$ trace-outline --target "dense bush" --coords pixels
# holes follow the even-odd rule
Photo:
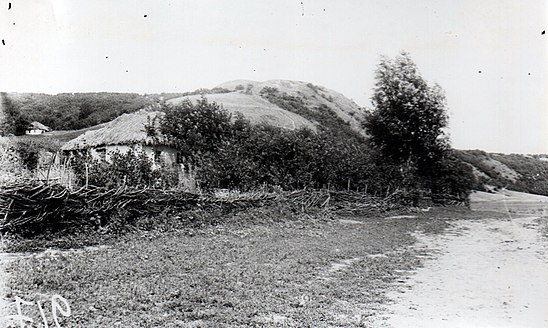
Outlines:
[[[376,148],[371,146],[365,138],[339,119],[327,107],[320,110],[309,110],[302,101],[271,88],[265,88],[262,93],[267,94],[270,100],[287,109],[321,121],[322,125],[315,131],[304,128],[291,130],[265,125],[252,125],[241,115],[231,121],[230,116],[221,106],[203,99],[196,103],[186,101],[180,106],[167,106],[160,127],[161,133],[180,149],[196,168],[196,177],[202,189],[225,188],[248,190],[265,186],[277,186],[287,190],[306,188],[320,188],[360,190],[379,195],[386,195],[402,187],[419,190],[422,186],[417,179],[416,168],[402,166],[401,162],[386,156]],[[457,161],[451,156],[431,167],[439,173],[432,175],[431,191],[464,195],[469,190],[468,181],[459,181],[470,177],[469,167]]]
[[[109,161],[101,161],[94,159],[87,153],[79,154],[71,158],[71,165],[77,178],[76,184],[83,186],[87,183],[99,187],[115,188],[123,186],[142,188],[147,187],[171,187],[178,184],[176,172],[165,169],[153,169],[153,164],[144,152],[136,152],[131,150],[125,154],[117,153],[112,154]]]
[[[45,152],[56,153],[60,149],[61,145],[58,141],[50,138],[39,138],[31,136],[25,136],[21,137],[12,138],[12,142],[19,156],[21,163],[29,170],[34,170],[38,167],[40,160]]]
[[[194,103],[187,99],[177,105],[163,105],[165,115],[161,118],[160,131],[169,141],[174,146],[180,150],[183,156],[187,159],[193,161],[208,152],[216,152],[231,135],[231,117],[229,113],[220,106],[215,103],[209,103],[203,98]]]
[[[451,194],[463,197],[467,197],[471,190],[477,186],[478,182],[474,175],[471,167],[462,161],[455,155],[453,151],[448,151],[437,164],[433,169],[432,190],[433,194]]]
[[[187,101],[178,106],[166,106],[160,129],[163,135],[185,155],[185,160],[190,161],[197,166],[197,178],[203,188],[215,188],[220,187],[247,190],[265,185],[273,185],[288,189],[296,189],[309,187],[318,188],[327,187],[337,189],[365,189],[370,180],[369,153],[365,142],[359,134],[352,132],[352,139],[338,130],[320,128],[317,133],[307,129],[289,130],[266,125],[251,125],[241,114],[232,122],[230,115],[218,105],[203,99],[195,103]],[[286,98],[297,104],[301,110],[306,110],[305,106],[294,98]]]
[[[329,187],[335,189],[349,188],[354,190],[365,187],[367,182],[365,166],[367,152],[364,147],[353,147],[350,143],[336,142],[334,138],[326,132],[316,133],[307,129],[301,129],[292,131],[265,125],[252,126],[248,124],[245,128],[235,133],[231,141],[220,151],[199,166],[199,171],[202,182],[211,187],[226,187],[244,189],[250,189],[265,185],[276,185],[285,189],[316,188]]]

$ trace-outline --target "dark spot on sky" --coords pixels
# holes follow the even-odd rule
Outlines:
[[[11,2],[9,2],[8,5],[8,10],[12,9],[11,8]]]
[[[2,45],[5,45],[5,41],[6,40],[2,39]]]
[[[147,18],[147,15],[145,13],[144,18]]]
[[[528,75],[530,76],[531,74],[529,71]]]
[[[481,69],[480,71],[479,69],[478,73],[482,73]]]
[[[541,35],[545,35],[545,31],[544,29],[541,33]]]
[[[262,49],[265,51],[266,51],[266,48]]]
[[[128,70],[126,70],[126,73],[128,73]]]
[[[108,56],[104,57],[107,59],[108,59]]]

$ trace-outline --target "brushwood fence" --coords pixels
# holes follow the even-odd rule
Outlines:
[[[361,215],[388,211],[402,207],[401,203],[394,201],[391,197],[385,198],[373,197],[362,193],[345,191],[308,190],[274,193],[256,192],[240,194],[232,194],[228,197],[219,197],[212,194],[200,194],[185,192],[178,190],[166,190],[146,188],[138,189],[125,186],[113,189],[91,186],[75,190],[56,184],[31,182],[15,184],[0,189],[0,231],[25,235],[31,235],[50,230],[61,230],[66,227],[88,225],[95,225],[97,220],[106,223],[121,210],[129,217],[153,216],[166,211],[179,212],[198,209],[206,211],[216,210],[224,214],[247,209],[272,205],[288,206],[297,211],[306,211],[326,209],[341,215]]]

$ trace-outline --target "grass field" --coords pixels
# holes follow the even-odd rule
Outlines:
[[[422,259],[420,251],[409,247],[416,241],[411,232],[440,233],[447,227],[447,217],[477,215],[463,210],[436,210],[401,216],[384,215],[371,218],[341,217],[300,214],[287,215],[263,208],[221,219],[218,224],[176,229],[171,224],[152,231],[138,230],[108,242],[106,246],[72,251],[51,251],[21,256],[8,265],[10,297],[17,296],[29,301],[41,299],[46,309],[51,295],[58,294],[69,300],[72,312],[70,317],[61,320],[62,327],[247,327],[251,326],[286,327],[361,327],[384,301],[389,286],[404,280],[409,271],[421,266]],[[37,306],[26,306],[23,311],[37,322],[42,322]],[[52,324],[51,314],[45,310],[47,319]]]

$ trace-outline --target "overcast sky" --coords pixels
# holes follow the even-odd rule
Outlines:
[[[0,90],[9,91],[54,93],[65,92],[112,91],[145,93],[190,91],[203,87],[210,88],[228,80],[243,79],[259,80],[284,79],[307,81],[339,91],[362,106],[370,107],[375,69],[381,55],[393,57],[403,50],[409,52],[426,81],[439,83],[446,92],[450,117],[450,134],[454,148],[512,153],[548,153],[548,36],[541,31],[548,30],[548,2],[544,0],[397,0],[313,1],[301,0],[161,1],[0,0],[0,64]]]

